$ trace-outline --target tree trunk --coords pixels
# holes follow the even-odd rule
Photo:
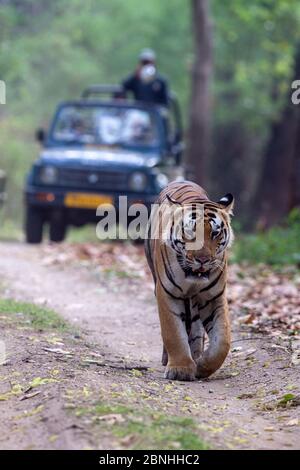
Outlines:
[[[212,149],[210,153],[209,166],[209,171],[210,185],[209,192],[210,196],[213,200],[217,200],[223,195],[230,192],[234,195],[235,201],[234,213],[238,216],[239,223],[243,224],[247,219],[250,198],[254,193],[256,186],[256,171],[251,171],[258,166],[258,153],[259,143],[257,138],[249,133],[242,122],[228,119],[226,123],[215,125],[212,134]]]
[[[189,120],[188,139],[187,153],[186,158],[189,177],[193,179],[200,184],[204,184],[205,179],[207,172],[207,162],[209,153],[210,141],[210,116],[211,108],[210,89],[212,74],[212,30],[209,12],[209,0],[191,0],[192,22],[194,37],[195,56],[192,73],[192,79]]]
[[[279,120],[273,123],[270,138],[266,150],[263,169],[260,183],[257,190],[253,212],[255,216],[253,221],[253,225],[263,228],[267,228],[275,224],[280,223],[293,207],[300,205],[299,180],[300,124],[300,105],[292,104],[290,90],[287,99],[287,103]],[[294,77],[299,79],[300,75],[300,47],[296,54]]]

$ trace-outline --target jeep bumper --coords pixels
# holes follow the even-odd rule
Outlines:
[[[39,206],[40,208],[51,209],[51,208],[67,210],[87,210],[96,212],[98,204],[92,207],[85,207],[81,204],[76,205],[76,203],[70,207],[67,202],[70,195],[85,196],[87,200],[89,195],[97,202],[97,196],[101,199],[102,196],[107,202],[109,200],[114,207],[118,210],[119,208],[119,196],[127,196],[128,207],[133,204],[139,203],[145,205],[149,208],[155,201],[157,197],[157,194],[135,193],[127,192],[129,193],[117,193],[112,191],[108,191],[72,190],[65,191],[51,188],[47,188],[43,186],[28,186],[25,191],[25,201],[27,205]]]

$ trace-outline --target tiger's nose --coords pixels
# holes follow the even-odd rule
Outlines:
[[[210,257],[209,259],[209,256],[199,256],[195,258],[196,261],[202,264],[204,264],[209,261]]]

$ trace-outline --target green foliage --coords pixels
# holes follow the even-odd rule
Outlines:
[[[234,261],[240,262],[249,261],[252,263],[263,263],[280,266],[284,264],[293,264],[300,267],[300,210],[294,209],[290,214],[285,225],[280,227],[274,227],[266,232],[261,232],[253,234],[237,236],[233,256]]]
[[[55,312],[47,308],[41,307],[35,305],[30,303],[20,302],[10,299],[0,299],[0,314],[7,314],[12,317],[13,321],[17,318],[20,322],[25,324],[29,322],[30,326],[36,329],[43,330],[63,330],[68,329],[68,326],[64,320]]]
[[[184,109],[188,100],[189,78],[188,63],[191,46],[188,3],[182,4],[181,0],[166,2],[155,0],[141,4],[136,0],[114,0],[110,2],[103,0],[54,0],[50,2],[43,0],[29,0],[22,2],[14,2],[0,7],[0,79],[5,80],[7,87],[7,104],[0,107],[0,166],[8,172],[8,200],[6,208],[6,217],[12,218],[20,227],[22,223],[22,193],[26,174],[32,162],[38,155],[38,147],[33,141],[34,129],[40,126],[47,126],[57,104],[61,100],[79,97],[83,88],[92,83],[118,83],[136,67],[138,53],[142,47],[152,47],[158,51],[158,64],[162,73],[171,78],[173,88],[178,94]]]
[[[25,176],[32,161],[38,156],[38,147],[33,141],[34,128],[48,124],[57,103],[61,100],[77,97],[87,84],[104,82],[117,83],[135,68],[138,51],[143,47],[152,47],[157,50],[159,70],[168,77],[182,105],[186,122],[188,113],[190,72],[193,59],[192,38],[189,2],[180,0],[140,2],[136,0],[87,0],[83,2],[79,0],[27,0],[22,2],[2,2],[0,10],[0,79],[5,80],[7,85],[7,104],[0,107],[0,164],[8,173],[8,190],[7,217],[13,218],[17,225],[22,226],[22,192]],[[251,138],[258,142],[257,147],[261,149],[267,135],[271,119],[277,116],[291,81],[294,52],[300,37],[299,19],[300,7],[299,0],[255,0],[247,3],[243,0],[233,0],[229,2],[212,0],[215,76],[213,88],[214,98],[214,123],[221,126],[236,122],[241,122]]]
[[[264,132],[268,130],[268,124],[279,112],[290,88],[295,49],[300,39],[299,29],[300,13],[300,6],[298,0],[256,0],[246,4],[244,0],[233,0],[229,2],[223,2],[213,0],[213,12],[215,20],[215,55],[216,79],[215,84],[216,100],[216,120],[221,123],[242,121],[250,132],[258,132],[260,136],[264,136]]]
[[[293,400],[294,400],[295,396],[294,394],[290,393],[284,395],[282,395],[284,396],[280,399],[279,404],[285,405]]]

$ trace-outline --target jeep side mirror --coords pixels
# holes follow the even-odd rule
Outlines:
[[[35,137],[38,142],[43,143],[45,141],[46,137],[46,133],[44,129],[42,128],[38,128],[35,133]]]

